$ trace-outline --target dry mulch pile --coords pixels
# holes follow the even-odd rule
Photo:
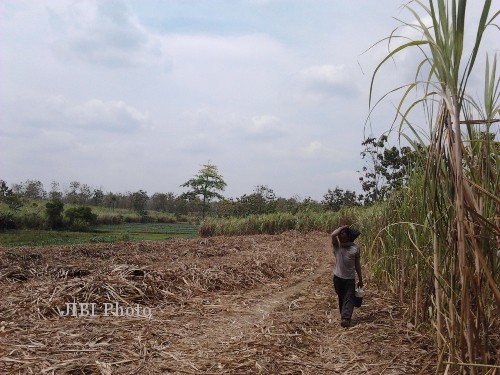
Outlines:
[[[185,374],[401,374],[434,373],[435,356],[430,341],[403,320],[405,309],[366,282],[364,306],[355,311],[352,327],[345,329],[339,326],[337,307],[331,284],[332,259],[328,236],[322,233],[301,234],[289,232],[278,236],[218,237],[205,239],[132,242],[43,247],[0,248],[0,335],[1,340],[0,373],[21,374]]]

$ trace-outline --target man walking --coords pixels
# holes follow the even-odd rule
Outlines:
[[[355,275],[357,272],[358,278],[358,283],[357,285],[360,289],[363,285],[360,258],[360,252],[359,247],[353,242],[361,233],[345,224],[331,233],[332,238],[333,252],[335,259],[333,282],[335,291],[338,297],[339,305],[339,309],[341,317],[341,327],[349,327],[354,308],[355,286]]]

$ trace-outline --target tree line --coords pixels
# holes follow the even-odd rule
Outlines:
[[[149,196],[145,190],[123,193],[104,192],[101,188],[94,188],[89,185],[74,181],[70,183],[70,188],[63,191],[52,189],[48,192],[41,181],[30,179],[20,183],[16,183],[9,187],[6,181],[0,179],[0,201],[6,204],[11,210],[19,210],[31,200],[59,201],[65,204],[83,206],[89,206],[131,210],[139,214],[145,214],[149,211],[167,212],[180,215],[192,213],[203,216],[207,213],[228,216],[245,216],[251,214],[260,214],[276,212],[295,212],[302,209],[318,211],[327,210],[337,210],[344,205],[362,205],[359,196],[354,191],[344,190],[338,187],[331,189],[325,194],[322,201],[317,201],[309,197],[302,199],[297,196],[289,198],[277,197],[273,190],[266,185],[257,185],[253,191],[236,198],[226,198],[219,193],[209,180],[203,189],[198,190],[189,184],[190,189],[186,192],[178,195],[172,192],[162,193],[157,192]],[[52,187],[59,185],[56,183],[51,183]],[[203,174],[203,167],[201,178],[207,178]]]
[[[265,185],[256,185],[253,191],[236,198],[227,198],[223,196],[226,184],[216,165],[209,162],[203,165],[197,174],[181,185],[186,191],[181,194],[157,192],[150,196],[145,190],[123,193],[104,192],[101,187],[94,187],[78,181],[72,181],[64,188],[54,180],[47,191],[41,181],[32,179],[13,184],[9,187],[6,181],[0,179],[0,202],[11,211],[18,211],[32,200],[41,201],[46,200],[46,214],[50,228],[59,228],[65,223],[73,226],[77,223],[93,224],[95,220],[91,207],[104,207],[112,210],[119,209],[131,210],[140,216],[141,221],[149,222],[148,215],[150,211],[172,214],[179,222],[188,217],[202,219],[207,215],[222,217],[234,217],[285,212],[293,214],[306,211],[312,212],[339,211],[342,207],[369,205],[377,201],[387,199],[391,192],[403,186],[407,181],[410,171],[416,167],[417,152],[407,147],[385,147],[388,137],[384,135],[378,138],[368,138],[361,144],[365,147],[361,154],[366,163],[362,170],[360,179],[363,195],[337,186],[328,190],[320,201],[307,197],[303,199],[297,196],[289,198],[277,197],[273,189]],[[64,205],[70,205],[70,208],[64,209]],[[10,213],[0,212],[4,216]]]

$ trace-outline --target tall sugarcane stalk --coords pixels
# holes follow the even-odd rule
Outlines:
[[[487,63],[485,85],[485,110],[480,112],[478,104],[473,103],[477,113],[482,114],[482,118],[475,120],[468,118],[462,121],[461,117],[468,117],[467,104],[472,103],[466,94],[467,83],[473,69],[484,32],[498,15],[499,10],[488,20],[492,1],[483,1],[481,17],[477,26],[476,39],[467,62],[463,65],[465,18],[467,1],[461,0],[448,2],[444,0],[429,1],[427,6],[421,1],[416,0],[404,5],[416,19],[416,24],[403,24],[422,32],[422,40],[413,40],[397,47],[376,67],[370,89],[370,104],[374,79],[382,65],[401,51],[410,47],[418,47],[424,54],[424,58],[417,68],[417,77],[428,67],[427,79],[408,84],[397,109],[402,116],[401,124],[407,123],[407,114],[419,102],[425,102],[439,98],[440,106],[427,150],[427,164],[424,187],[425,195],[433,199],[424,199],[424,205],[430,214],[429,226],[433,231],[434,304],[436,311],[437,347],[447,353],[448,359],[439,361],[449,367],[455,364],[461,372],[474,374],[487,368],[488,327],[495,326],[495,316],[490,313],[490,305],[500,302],[500,294],[494,276],[495,261],[491,256],[488,237],[499,235],[498,219],[489,217],[492,205],[496,205],[495,213],[499,211],[498,194],[498,180],[490,182],[489,171],[498,172],[498,163],[491,165],[490,155],[485,155],[484,147],[473,147],[472,143],[477,140],[482,143],[481,132],[473,129],[474,124],[490,124],[496,121],[493,117],[498,114],[497,96],[498,80],[495,84],[495,63],[491,73]],[[400,110],[410,91],[418,86],[424,86],[424,97],[410,105],[406,112]],[[412,8],[413,4],[417,4],[432,21],[432,26],[427,26],[420,15]],[[468,131],[468,144],[464,144],[462,127],[465,123]],[[451,250],[447,259],[439,253],[443,246]],[[479,173],[487,181],[473,181]],[[477,156],[482,157],[478,167],[473,163]],[[479,244],[478,235],[483,237],[484,248]],[[489,136],[489,126],[487,126],[486,141]],[[391,33],[390,42],[395,37]],[[419,251],[425,259],[424,251]]]

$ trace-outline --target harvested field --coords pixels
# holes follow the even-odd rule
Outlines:
[[[0,374],[247,374],[400,374],[433,373],[436,360],[428,338],[415,331],[403,319],[405,309],[366,280],[364,305],[355,311],[352,328],[341,328],[331,282],[332,259],[328,236],[322,233],[301,234],[289,232],[282,235],[268,236],[220,237],[204,239],[133,242],[44,247],[0,248],[1,333]],[[73,302],[85,304],[83,309],[70,310],[69,316],[61,316]]]

